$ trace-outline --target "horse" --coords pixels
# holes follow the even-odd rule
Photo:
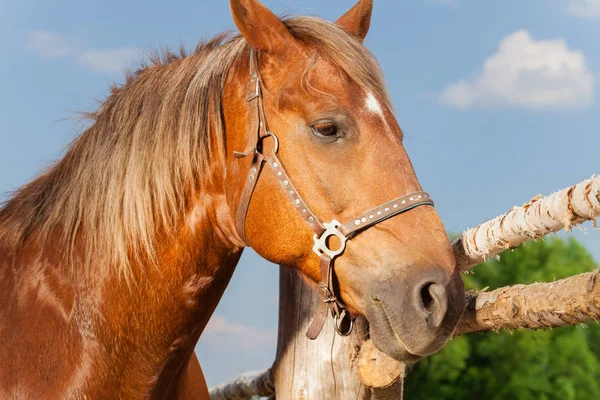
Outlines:
[[[241,34],[223,34],[199,45],[191,55],[167,53],[152,58],[109,94],[83,133],[74,140],[62,159],[15,192],[0,209],[0,398],[207,398],[206,386],[193,350],[232,275],[246,245],[268,260],[300,272],[319,292],[324,303],[308,336],[318,336],[324,318],[333,315],[339,334],[348,334],[354,317],[361,314],[369,320],[371,337],[378,348],[396,359],[414,360],[438,351],[450,338],[464,307],[464,293],[447,234],[428,194],[423,192],[403,145],[403,134],[395,118],[378,64],[362,43],[370,26],[372,0],[361,0],[334,23],[311,17],[279,18],[257,0],[229,0],[233,19]]]

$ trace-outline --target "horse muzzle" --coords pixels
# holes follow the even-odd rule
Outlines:
[[[412,281],[406,280],[398,282],[388,281],[375,283],[370,291],[371,295],[366,304],[365,315],[370,324],[371,337],[376,347],[391,357],[404,362],[415,362],[421,358],[439,351],[451,337],[462,315],[465,305],[464,287],[458,271],[450,277],[442,268],[432,270]]]

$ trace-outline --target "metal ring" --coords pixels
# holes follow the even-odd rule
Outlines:
[[[340,314],[334,314],[333,318],[334,320],[334,324],[336,332],[341,336],[345,337],[350,335],[353,329],[354,319],[345,308],[344,308]],[[341,328],[341,324],[344,320],[347,316],[349,319],[349,326],[347,330],[348,331],[342,331]],[[337,322],[340,321],[340,323]],[[340,317],[341,314],[341,319]]]
[[[327,254],[332,260],[339,255],[344,252],[346,245],[347,237],[338,229],[341,225],[338,221],[334,220],[328,223],[323,223],[323,226],[327,229],[318,237],[315,233],[313,236],[314,243],[313,250],[320,258],[323,254]],[[338,249],[334,250],[330,249],[327,242],[328,237],[329,238],[333,236],[336,236],[340,241],[340,245]]]
[[[337,299],[335,295],[333,293],[328,287],[323,284],[319,284],[319,290],[318,295],[320,299],[323,303],[331,303],[336,301]],[[325,295],[322,298],[321,294]]]
[[[276,135],[273,133],[269,131],[267,131],[267,134],[274,139],[275,143],[273,150],[273,153],[277,154],[279,149],[279,141]]]

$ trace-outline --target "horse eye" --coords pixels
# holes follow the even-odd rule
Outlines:
[[[319,136],[327,137],[336,136],[338,132],[337,128],[333,122],[321,122],[323,123],[318,123],[314,124],[311,128],[314,133]]]

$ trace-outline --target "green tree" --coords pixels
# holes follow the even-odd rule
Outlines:
[[[534,331],[526,330],[468,335],[456,338],[440,352],[421,361],[410,370],[405,383],[405,396],[408,400],[469,399],[503,400],[507,399],[542,400],[600,399],[600,328],[596,323],[587,327],[573,327]],[[499,260],[493,260],[475,269],[475,274],[464,277],[466,287],[480,289],[487,287],[491,289],[517,283],[546,282],[593,270],[597,265],[590,254],[574,239],[564,240],[555,238],[528,243],[513,251],[506,252]]]

